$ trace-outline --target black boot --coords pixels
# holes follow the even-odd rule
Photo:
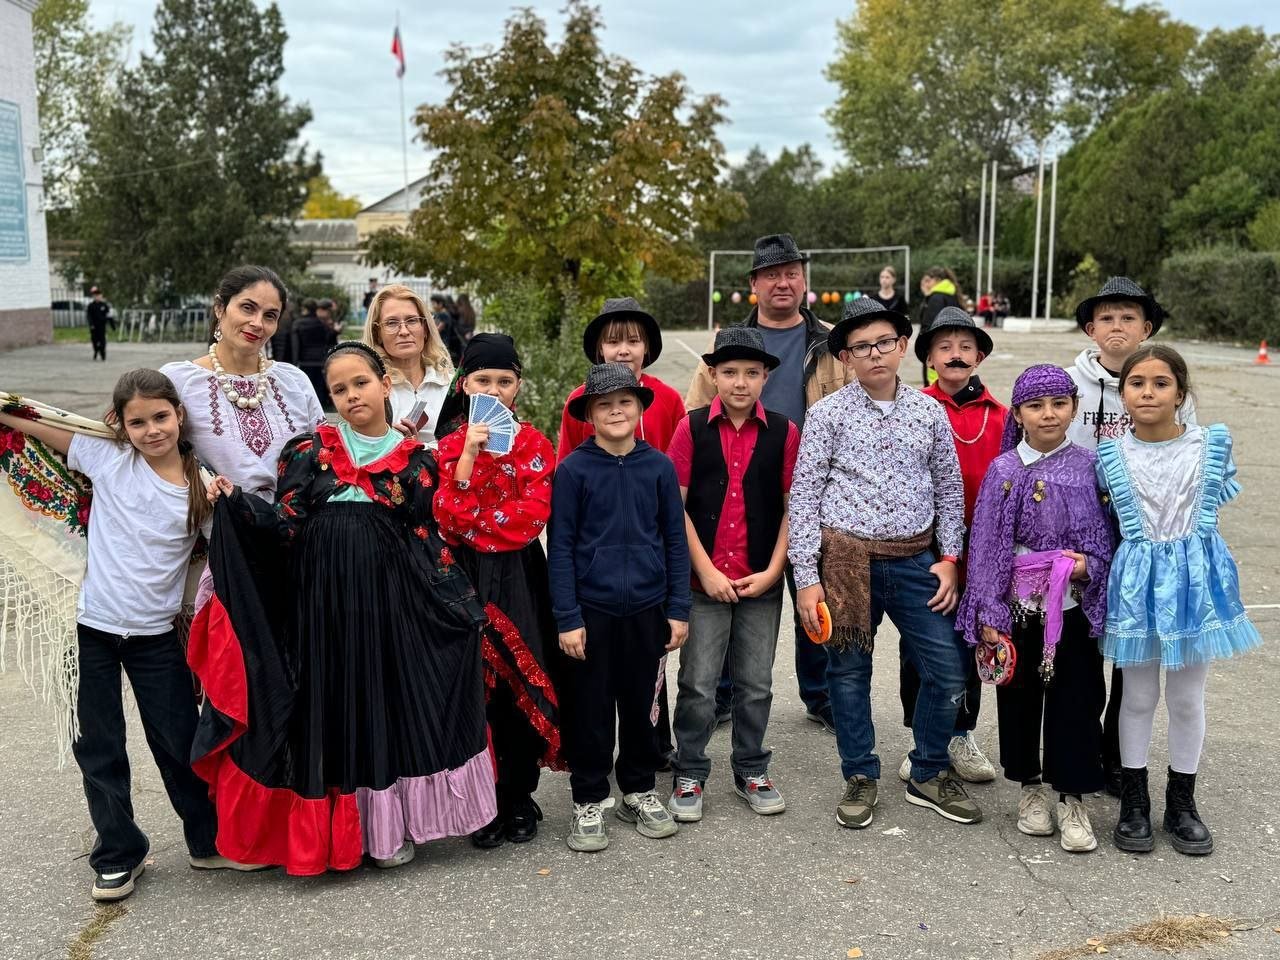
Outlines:
[[[1121,774],[1122,769],[1119,761],[1106,760],[1104,766],[1105,792],[1113,797],[1119,798],[1122,793],[1121,783],[1122,779]]]
[[[1213,840],[1211,832],[1199,816],[1194,798],[1196,775],[1176,772],[1170,768],[1168,772],[1168,781],[1166,791],[1166,808],[1164,816],[1164,828],[1170,835],[1172,845],[1178,852],[1189,855],[1205,855],[1213,852]]]
[[[543,820],[543,814],[538,804],[530,797],[526,795],[513,803],[506,826],[506,838],[514,843],[528,842],[536,837],[538,830],[538,821]]]
[[[490,849],[498,847],[505,843],[507,836],[507,817],[500,807],[497,817],[492,821],[471,834],[471,841],[474,846],[481,849]]]
[[[1118,849],[1128,852],[1148,852],[1153,849],[1154,843],[1150,818],[1150,802],[1147,769],[1143,767],[1137,769],[1121,768],[1121,790],[1119,818],[1113,831],[1113,841]]]

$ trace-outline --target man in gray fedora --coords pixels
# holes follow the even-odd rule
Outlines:
[[[807,288],[805,266],[809,258],[800,251],[790,233],[763,236],[755,242],[749,282],[758,302],[740,325],[759,329],[767,352],[780,360],[764,387],[761,400],[767,409],[783,414],[802,430],[807,409],[814,403],[847,384],[853,375],[827,349],[829,328],[804,305]],[[822,647],[808,640],[797,613],[794,620],[797,681],[808,718],[835,733],[826,681],[826,655]],[[686,410],[708,406],[717,393],[706,364],[700,361],[685,399]],[[789,564],[786,579],[794,610],[796,585]]]

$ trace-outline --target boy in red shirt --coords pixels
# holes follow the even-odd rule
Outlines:
[[[975,373],[979,365],[993,350],[992,338],[962,309],[949,306],[942,309],[930,326],[918,333],[914,348],[917,358],[937,372],[938,379],[922,391],[943,405],[949,420],[959,460],[964,488],[964,521],[967,530],[971,525],[977,496],[988,467],[998,454],[1008,409],[996,400]],[[956,726],[948,751],[955,773],[968,782],[987,782],[995,778],[995,769],[973,738],[980,706],[981,686],[972,655],[967,657],[966,701],[957,715]],[[920,683],[919,676],[907,657],[901,658],[900,693],[904,711],[904,725],[910,728]],[[909,759],[904,761],[899,773],[905,781],[910,775]]]

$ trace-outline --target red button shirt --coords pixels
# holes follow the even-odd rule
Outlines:
[[[749,566],[747,524],[743,487],[743,478],[751,462],[759,430],[768,428],[765,409],[759,401],[741,428],[735,428],[729,417],[723,413],[721,401],[717,395],[710,405],[708,424],[718,424],[722,452],[728,473],[728,483],[716,533],[715,544],[711,559],[715,568],[733,581],[755,573]],[[693,441],[687,417],[678,424],[667,453],[675,467],[679,485],[687,489],[690,485],[693,456]],[[801,434],[794,423],[788,421],[788,432],[784,447],[781,481],[784,493],[790,490]],[[694,577],[694,589],[701,589]]]

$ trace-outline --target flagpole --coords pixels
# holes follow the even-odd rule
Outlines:
[[[407,124],[403,81],[404,71],[402,68],[398,73],[401,129],[402,135],[402,155],[404,188],[403,192],[406,221],[410,216],[410,208],[409,185],[407,154]],[[396,15],[396,32],[401,44],[401,56],[403,59],[403,40],[399,33],[399,12],[397,8]]]

